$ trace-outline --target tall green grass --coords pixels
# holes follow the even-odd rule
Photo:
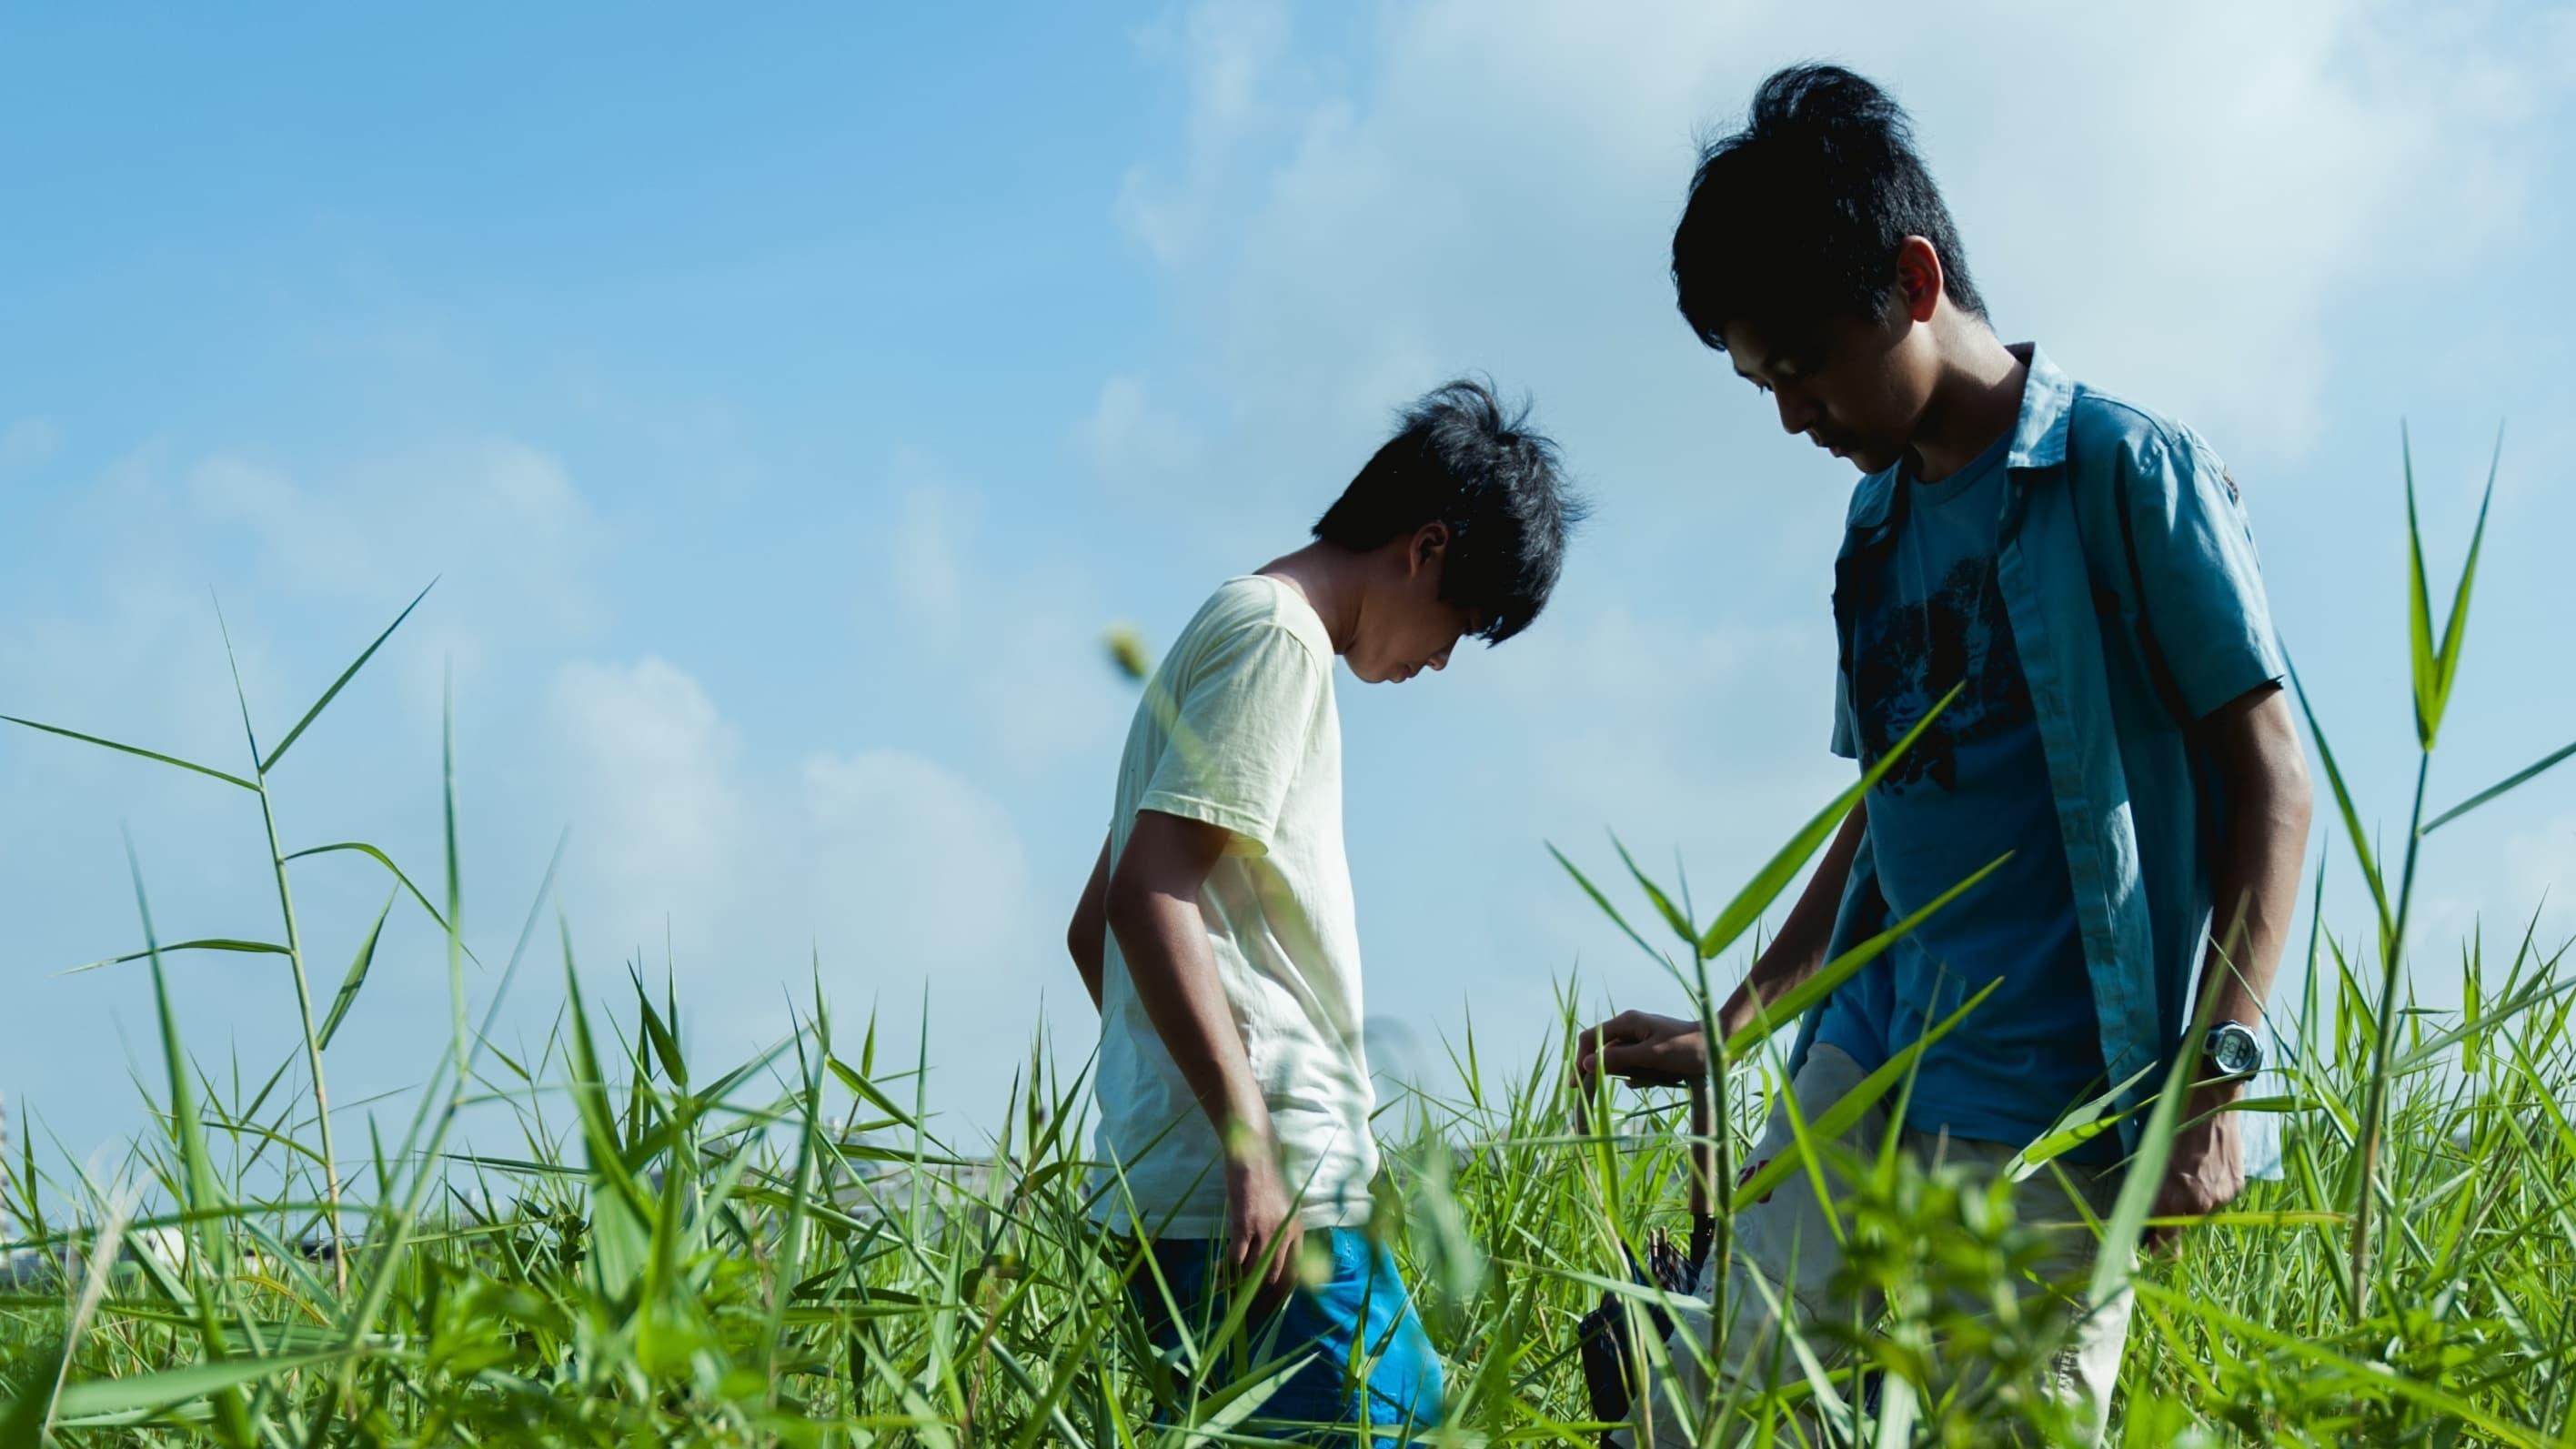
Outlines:
[[[1191,1397],[1192,1366],[1224,1341],[1157,1356],[1126,1309],[1128,1261],[1089,1227],[1087,1071],[1033,1046],[995,1143],[954,1143],[935,1130],[923,1080],[869,1024],[845,1030],[818,985],[784,1038],[747,1060],[708,1064],[682,1038],[678,1002],[630,967],[602,994],[550,914],[551,867],[476,1018],[466,971],[451,770],[441,899],[364,842],[286,850],[269,786],[280,759],[393,632],[389,626],[277,745],[236,773],[49,725],[31,725],[257,793],[278,896],[278,941],[156,940],[143,867],[133,870],[144,949],[92,966],[150,971],[160,1005],[155,1127],[108,1176],[20,1151],[0,1187],[19,1271],[0,1301],[0,1449],[47,1444],[1126,1444],[1236,1441],[1260,1418],[1270,1379]],[[2289,1045],[2285,1172],[2141,1267],[2115,1436],[2125,1443],[2576,1443],[2576,978],[2533,924],[2492,950],[2483,933],[2429,955],[2407,940],[2419,853],[2434,830],[2576,753],[2574,745],[2425,821],[2431,758],[2462,654],[2476,546],[2437,636],[2419,541],[2411,544],[2410,660],[2422,766],[2391,873],[2320,727],[2314,738],[2374,920],[2358,937],[2316,926],[2304,992],[2274,1005]],[[1690,1124],[1682,1093],[1575,1097],[1564,1072],[1578,1011],[1569,990],[1554,1041],[1520,1061],[1492,1062],[1471,1026],[1453,1034],[1454,1091],[1403,1091],[1378,1118],[1389,1149],[1373,1229],[1391,1240],[1450,1375],[1443,1443],[1559,1443],[1590,1437],[1572,1326],[1606,1291],[1640,1305],[1621,1253],[1682,1216]],[[1706,1443],[1758,1442],[1791,1401],[1826,1407],[1824,1436],[1873,1443],[1975,1443],[2058,1428],[2033,1379],[2069,1315],[2121,1283],[2148,1206],[2144,1174],[2099,1231],[2104,1273],[2023,1319],[1958,1306],[2002,1303],[2034,1240],[1995,1185],[1887,1159],[1849,1207],[1889,1313],[1835,1330],[1881,1345],[1875,1394],[1819,1354],[1776,1395],[1738,1394],[1710,1417]],[[325,1049],[369,979],[386,915],[408,901],[442,931],[452,1000],[448,1039],[400,1132],[369,1116],[360,1155],[341,1151],[326,1103]],[[161,981],[166,955],[241,950],[289,958],[303,1041],[263,1084],[223,1082],[196,1065]],[[1660,961],[1705,1021],[1730,981],[1713,978],[1850,807],[1833,800],[1710,919],[1627,861],[1632,885],[1674,944],[1659,948],[1569,859],[1578,888]],[[388,899],[317,1022],[288,880],[296,861],[355,854],[387,871]],[[1733,1205],[1760,1195],[1796,1162],[1733,1179],[1779,1065],[1760,1028],[1726,1044],[1706,1146]],[[540,955],[561,971],[563,1006],[535,1052],[512,1056],[491,1039],[500,1002]],[[2156,1098],[2144,1156],[2172,1137],[2184,1062]],[[2416,1001],[2420,962],[2461,980],[2456,1009]],[[466,1111],[503,1114],[516,1131],[458,1138]],[[1823,985],[1858,967],[1886,938],[1829,967]]]

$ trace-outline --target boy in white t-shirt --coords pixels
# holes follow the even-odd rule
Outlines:
[[[1257,1294],[1251,1331],[1226,1362],[1195,1365],[1199,1392],[1302,1356],[1262,1407],[1268,1422],[1431,1424],[1440,1410],[1440,1368],[1384,1249],[1363,1235],[1378,1158],[1368,1125],[1374,1097],[1362,1046],[1359,952],[1342,828],[1341,752],[1331,664],[1340,656],[1363,683],[1398,682],[1444,666],[1461,635],[1508,639],[1538,615],[1559,575],[1565,535],[1583,509],[1561,478],[1555,450],[1481,384],[1461,380],[1423,397],[1313,529],[1314,542],[1216,590],[1149,679],[1124,750],[1110,830],[1072,920],[1068,946],[1101,1013],[1095,1218],[1113,1238],[1133,1244],[1131,1293],[1152,1342],[1167,1355],[1181,1339],[1175,1324],[1222,1324],[1232,1287]],[[1301,1284],[1297,1254],[1311,1238],[1331,1268],[1319,1285]]]

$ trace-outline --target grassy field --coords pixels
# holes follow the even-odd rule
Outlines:
[[[1124,1309],[1121,1260],[1087,1228],[1087,1080],[1033,1050],[997,1149],[940,1141],[919,1084],[869,1026],[835,1021],[819,989],[790,1036],[750,1062],[691,1060],[672,999],[637,977],[585,978],[540,886],[510,956],[469,977],[459,934],[446,930],[453,1009],[417,1107],[403,1120],[328,1123],[325,1047],[371,969],[374,936],[320,953],[355,961],[327,1001],[307,975],[282,842],[262,843],[278,881],[278,940],[161,943],[118,968],[161,973],[183,948],[286,955],[306,1044],[264,1083],[238,1090],[199,1070],[163,992],[154,1121],[122,1181],[89,1180],[21,1149],[4,1172],[15,1280],[0,1305],[0,1444],[1084,1444],[1223,1442],[1261,1409],[1263,1381],[1186,1404],[1180,1428],[1152,1421],[1153,1359]],[[2318,729],[2339,869],[2359,872],[2371,914],[2354,936],[2322,928],[2307,942],[2308,989],[2276,1004],[2295,1043],[2282,1098],[2287,1171],[2141,1269],[2115,1436],[2130,1443],[2547,1444],[2576,1442],[2576,977],[2528,930],[2409,949],[2417,855],[2447,821],[2567,758],[2558,753],[2429,821],[2419,773],[2406,834],[2384,860]],[[1604,1097],[1581,1119],[1564,1081],[1568,1033],[1537,1058],[1497,1065],[1457,1035],[1459,1095],[1388,1102],[1377,1230],[1390,1237],[1450,1374],[1443,1443],[1588,1440],[1573,1323],[1624,1277],[1621,1247],[1681,1218],[1686,1115],[1678,1095]],[[1981,1443],[2036,1420],[2024,1365],[2064,1324],[2046,1314],[1993,1333],[1948,1305],[1991,1293],[2028,1238],[1978,1183],[1906,1170],[1876,1181],[1854,1208],[1892,1307],[1866,1359],[1881,1377],[1871,1417],[1847,1373],[1784,1389],[1849,1405],[1825,1432],[1873,1443]],[[1568,882],[1612,913],[1634,889],[1638,943],[1703,992],[1741,972],[1748,932],[1842,815],[1832,801],[1713,919],[1697,920],[1650,883]],[[2459,662],[2476,549],[2438,632],[2418,545],[2411,577],[2417,738],[2430,757]],[[534,1057],[508,1057],[482,1031],[523,972],[560,973],[568,1008]],[[1777,1061],[1747,1040],[1718,1075],[1722,1158],[1742,1147]],[[380,636],[287,737],[237,774],[165,757],[267,798],[269,770],[385,641]],[[443,890],[432,893],[380,855],[399,908],[459,920],[452,804]],[[2115,1264],[2148,1226],[2142,1173],[2099,1231]],[[1747,1399],[1708,1425],[1708,1443],[1742,1442],[1777,1405]],[[520,1142],[459,1138],[460,1114],[515,1113]],[[2411,978],[2461,974],[2458,1010],[2419,1010]],[[2169,1089],[2147,1119],[2140,1156],[2154,1160],[2177,1126]],[[2109,1284],[2071,1283],[2069,1312]]]

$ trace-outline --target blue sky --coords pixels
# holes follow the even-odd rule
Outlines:
[[[1912,106],[2003,332],[2204,430],[2247,486],[2281,624],[2372,818],[2399,833],[2409,770],[2398,421],[2411,423],[2436,575],[2455,571],[2497,422],[2509,432],[2461,693],[2433,778],[2443,804],[2576,737],[2566,646],[2571,364],[2557,242],[2574,230],[2576,19],[2566,5],[1864,6],[1206,5],[966,11],[772,7],[758,15],[452,5],[424,14],[98,7],[0,18],[0,531],[0,707],[237,768],[243,751],[211,599],[221,597],[260,729],[272,740],[424,582],[438,590],[276,778],[288,845],[361,837],[435,874],[441,677],[454,675],[470,935],[487,959],[504,955],[559,831],[572,829],[561,898],[593,982],[670,950],[698,1048],[728,1057],[774,1035],[815,960],[844,1024],[875,1006],[907,1038],[927,998],[934,1099],[961,1123],[989,1120],[1043,1010],[1078,1057],[1089,1012],[1060,948],[1062,921],[1099,840],[1130,700],[1096,643],[1114,618],[1167,640],[1209,586],[1291,547],[1412,393],[1467,368],[1527,391],[1599,505],[1552,611],[1527,638],[1402,689],[1341,688],[1370,1012],[1426,1057],[1473,1016],[1488,1049],[1527,1050],[1578,968],[1586,1010],[1674,998],[1552,867],[1542,841],[1605,865],[1613,827],[1648,861],[1684,860],[1704,902],[1746,875],[1844,776],[1826,752],[1828,565],[1850,478],[1796,441],[1674,319],[1659,259],[1699,134],[1726,123],[1767,68],[1825,55],[1877,74]],[[53,973],[137,943],[118,830],[131,829],[167,935],[273,935],[275,906],[255,810],[221,786],[16,732],[0,739],[0,963],[12,985],[0,1085],[78,1156],[135,1124],[151,1012],[139,972]],[[2558,775],[2439,836],[2425,879],[2426,992],[2473,921],[2498,935],[2576,877],[2576,776]],[[445,993],[436,937],[401,912],[331,1063],[342,1102],[414,1083],[438,1051]],[[293,1043],[288,982],[265,958],[201,955],[174,967],[195,1050],[263,1076]],[[335,981],[385,889],[345,856],[296,867],[316,975]],[[541,968],[510,1021],[540,1032],[560,994]],[[2340,881],[2329,918],[2363,924]],[[2576,933],[2566,890],[2543,920]]]

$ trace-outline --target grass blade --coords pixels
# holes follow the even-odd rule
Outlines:
[[[2471,597],[2500,463],[2502,434],[2500,429],[2471,542],[2438,649],[2434,725],[2436,729],[2450,697],[2462,655]],[[2432,734],[2425,734],[2424,749],[2432,748]]]
[[[1954,686],[1852,786],[1814,816],[1756,875],[1721,912],[1697,946],[1702,960],[1715,958],[1757,920],[1816,852],[1834,833],[1851,810],[1905,754],[1960,693],[1965,684]]]
[[[338,1359],[350,1351],[336,1347],[263,1357],[229,1359],[125,1377],[78,1382],[66,1386],[56,1404],[57,1418],[69,1426],[81,1419],[97,1419],[159,1412],[219,1393],[237,1393],[239,1388],[274,1376]]]
[[[1920,924],[1992,874],[2012,857],[2009,853],[1991,862],[1889,928],[1857,944],[1757,1011],[1757,1018],[1724,1043],[1725,1060],[1735,1062],[1767,1039],[1780,1024],[1790,1021],[1821,1000]]]
[[[137,856],[129,837],[126,844],[138,912],[147,944],[159,1031],[170,1092],[170,1130],[182,1162],[182,1206],[191,1216],[196,1260],[186,1278],[195,1308],[195,1323],[209,1362],[227,1357],[227,1343],[210,1285],[226,1274],[223,1253],[229,1244],[219,1220],[212,1216],[225,1202],[216,1175],[156,940]],[[253,1441],[247,1408],[236,1389],[217,1389],[217,1414],[226,1439],[237,1445]],[[58,1398],[57,1414],[65,1411]]]
[[[363,941],[350,969],[339,988],[318,1033],[319,1044],[327,1047],[368,975],[381,933],[392,906],[399,893],[398,889],[389,893],[387,900]]]
[[[2381,870],[2349,790],[2296,669],[2292,664],[2288,672],[2349,838],[2355,850],[2359,865],[2374,904],[2383,938],[2394,931],[2394,919]]]
[[[263,777],[274,769],[287,751],[377,651],[403,623],[438,581],[434,578],[341,674],[257,767]]]
[[[1918,1057],[1947,1034],[2001,985],[2000,977],[1970,997],[1938,1023],[1932,1025],[1849,1090],[1811,1123],[1801,1138],[1746,1178],[1728,1197],[1727,1212],[1736,1214],[1770,1194],[1790,1173],[1806,1167],[1808,1141],[1831,1143],[1849,1131],[1880,1099],[1906,1081]]]
[[[2493,786],[2489,787],[2432,819],[2422,829],[2423,835],[2428,835],[2443,825],[2482,806],[2507,793],[2572,757],[2576,757],[2576,742],[2572,742]]]
[[[158,953],[165,956],[178,951],[201,950],[235,953],[287,955],[287,948],[274,943],[228,938],[205,938],[158,946]],[[154,947],[109,958],[105,958],[62,969],[57,975],[78,974],[145,959],[154,955]]]
[[[1561,851],[1550,844],[1546,847],[1551,855],[1601,911],[1649,957],[1661,962],[1666,959],[1634,929],[1600,889]]]
[[[253,781],[181,758],[64,728],[14,716],[0,715],[0,720],[192,771],[254,792],[259,788]]]
[[[2408,620],[2410,677],[2419,747],[2431,749],[2442,711],[2439,652],[2432,633],[2427,575],[2424,561],[2411,456],[2411,440],[2401,424],[2401,438],[2406,493],[2409,560]]]
[[[1681,909],[1675,905],[1666,892],[1643,872],[1614,833],[1612,839],[1614,847],[1625,866],[1667,924],[1685,945],[1695,944],[1697,932]]]

